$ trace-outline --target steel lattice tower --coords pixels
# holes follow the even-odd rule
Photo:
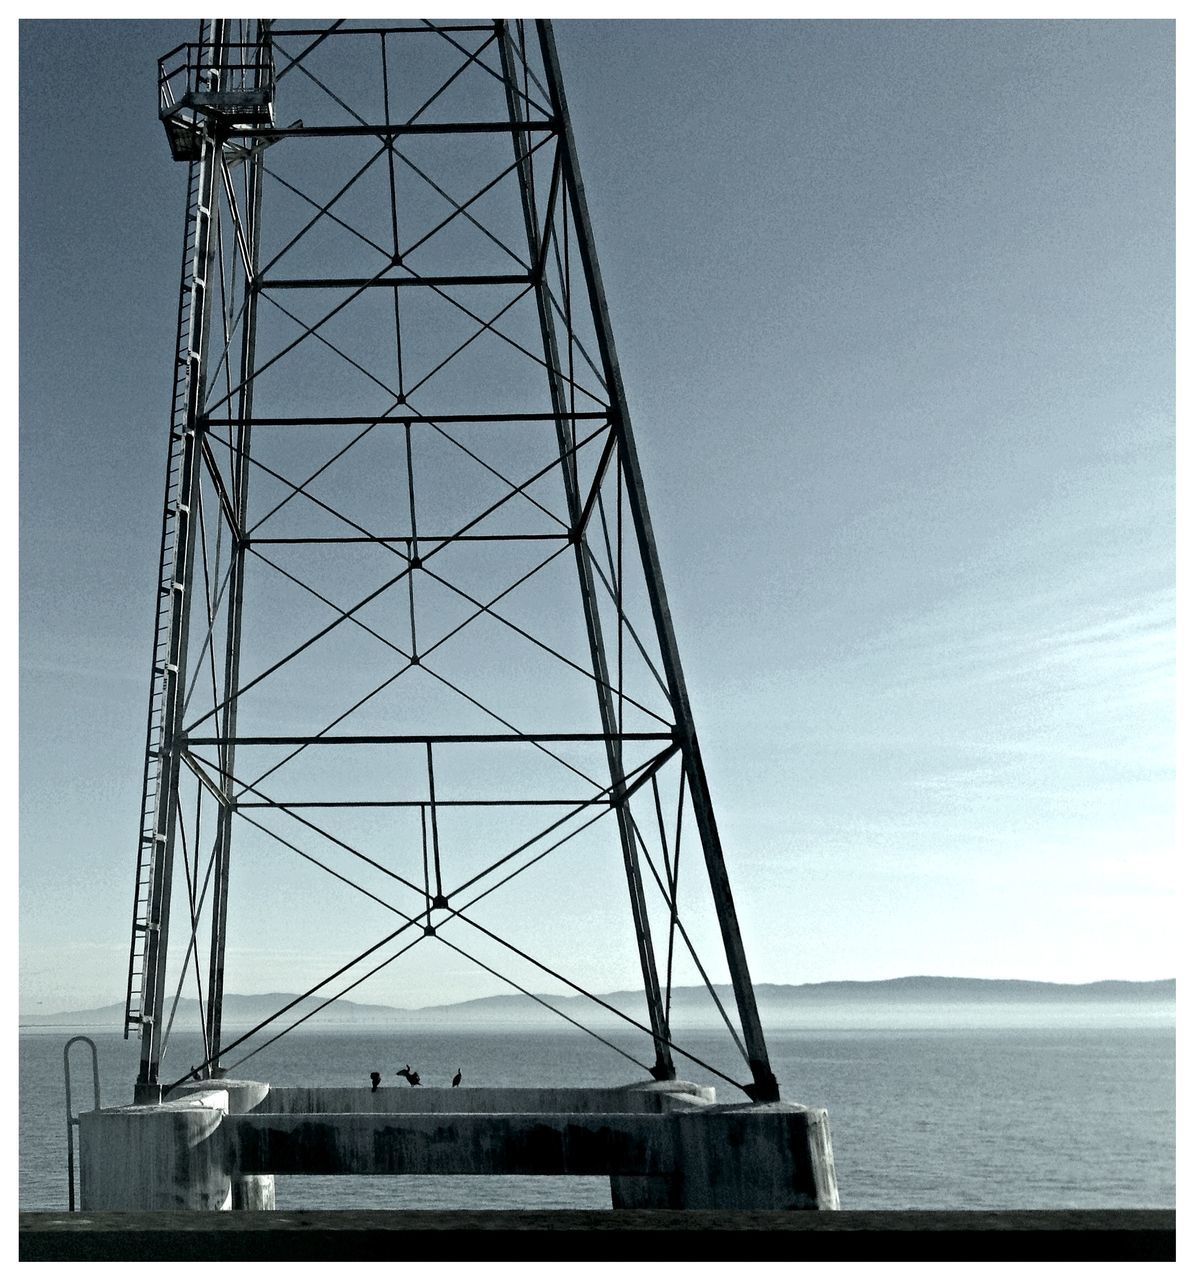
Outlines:
[[[283,857],[361,903],[368,945],[302,986],[329,1002],[411,953],[439,945],[527,995],[536,975],[588,996],[561,961],[541,959],[543,884],[533,893],[520,939],[515,915],[485,915],[566,856],[578,858],[547,887],[585,897],[617,882],[643,982],[643,1015],[623,1020],[645,1040],[651,1075],[672,1079],[681,1047],[672,1034],[671,990],[682,959],[703,978],[751,1074],[743,1089],[758,1102],[777,1099],[661,575],[550,23],[307,25],[208,19],[197,39],[161,60],[161,113],[175,158],[188,165],[186,221],[126,1017],[141,1036],[140,1091],[170,1083],[160,1068],[179,991],[193,983],[201,1006],[204,1059],[181,1074],[218,1075],[230,1050],[271,1040],[303,1018],[292,1001],[251,1033],[228,1040],[221,1026],[232,889],[254,858]],[[737,1018],[721,1005],[690,929],[689,892],[697,895],[729,970]]]

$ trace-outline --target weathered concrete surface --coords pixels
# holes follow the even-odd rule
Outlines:
[[[163,1104],[104,1109],[80,1114],[80,1203],[82,1210],[228,1210],[232,1203],[232,1172],[223,1125],[228,1109],[228,1092],[210,1088]]]
[[[277,1212],[270,1214],[134,1213],[20,1214],[20,1258],[24,1261],[117,1260],[440,1261],[553,1259],[703,1261],[730,1259],[812,1261],[1174,1261],[1176,1216],[1173,1210],[948,1212],[867,1212],[846,1210],[837,1213],[616,1211],[502,1212]]]
[[[269,1208],[274,1204],[273,1175],[490,1175],[609,1176],[615,1208],[782,1210],[838,1209],[838,1199],[826,1114],[785,1103],[716,1105],[712,1090],[675,1081],[601,1090],[579,1089],[272,1089],[258,1082],[221,1080],[215,1088],[197,1083],[181,1087],[171,1102],[89,1113],[82,1133],[84,1210]]]
[[[245,1114],[262,1105],[270,1095],[272,1089],[268,1083],[227,1078],[222,1078],[217,1081],[188,1082],[182,1085],[170,1095],[173,1100],[210,1092],[214,1087],[227,1095],[227,1112],[234,1115]]]
[[[239,1175],[233,1177],[231,1209],[250,1211],[273,1211],[276,1207],[276,1189],[274,1175]]]
[[[242,1173],[309,1174],[500,1174],[611,1177],[611,1193],[617,1208],[835,1210],[839,1205],[826,1112],[778,1103],[734,1106],[701,1105],[669,1112],[449,1112],[437,1109],[402,1113],[276,1113],[267,1109],[226,1119],[231,1167]]]
[[[563,1113],[574,1114],[615,1113],[659,1113],[707,1105],[714,1101],[714,1089],[680,1081],[671,1081],[661,1084],[653,1083],[606,1089],[568,1088],[544,1089],[518,1088],[465,1088],[450,1089],[406,1086],[383,1087],[375,1093],[366,1088],[268,1088],[268,1100],[257,1108],[274,1114],[419,1113]]]
[[[667,1116],[661,1170],[642,1166],[635,1176],[611,1176],[611,1196],[614,1209],[755,1210],[838,1210],[840,1206],[826,1111],[783,1103],[710,1106]]]
[[[234,1172],[231,1179],[231,1194],[230,1209],[236,1210],[269,1211],[276,1207],[276,1193],[275,1180],[273,1174],[256,1174],[244,1175]],[[261,1082],[238,1080],[231,1078],[219,1078],[218,1087],[228,1095],[228,1115],[244,1115],[264,1103],[270,1093],[270,1085]],[[172,1096],[179,1098],[211,1090],[212,1081],[184,1083]]]
[[[710,1107],[699,1113],[678,1115],[670,1118],[678,1134],[678,1146],[673,1158],[676,1171],[673,1207],[688,1209],[838,1210],[840,1206],[826,1110],[780,1103]]]
[[[549,1113],[448,1113],[283,1115],[260,1113],[227,1120],[233,1164],[239,1171],[284,1174],[495,1174],[589,1176],[617,1173],[669,1174],[673,1169],[673,1128],[671,1116]]]

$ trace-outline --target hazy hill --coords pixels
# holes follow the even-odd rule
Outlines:
[[[845,981],[791,985],[762,983],[754,988],[762,1018],[812,1013],[830,1006],[878,1009],[891,1006],[932,1008],[959,1005],[1050,1005],[1171,1004],[1175,999],[1175,979],[1140,982],[1110,980],[1083,984],[918,976],[874,981]],[[410,1009],[340,1000],[309,1021],[313,1028],[418,1021],[496,1021],[554,1019],[541,1005],[523,995],[500,995],[443,1005]],[[227,1026],[247,1027],[270,1016],[296,997],[285,992],[254,995],[224,995],[224,1021]],[[19,1015],[22,1026],[82,1026],[119,1029],[122,1025],[123,1003],[45,1015]],[[712,1010],[712,1003],[704,987],[681,987],[673,990],[672,1007],[678,1014]],[[574,1015],[583,1008],[588,1022],[602,1011],[582,996],[543,996],[551,1005]],[[600,996],[610,1005],[639,1017],[643,1004],[642,992],[619,991]],[[183,998],[177,1015],[183,1024],[195,1025],[196,1001]],[[286,1016],[288,1022],[319,1007],[320,1000],[308,997]],[[716,986],[717,995],[729,1009],[734,1005],[729,985]]]

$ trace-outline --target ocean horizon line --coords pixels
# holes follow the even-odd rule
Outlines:
[[[926,975],[907,975],[883,979],[847,979],[805,983],[756,983],[753,990],[760,1005],[799,1004],[830,999],[887,1003],[915,1001],[942,1002],[977,999],[1035,1003],[1062,999],[1150,1001],[1176,999],[1176,978],[1142,980],[1104,979],[1078,983],[1028,979],[979,978]],[[416,1006],[401,1006],[339,999],[335,1001],[341,1020],[364,1022],[395,1016],[450,1014],[489,1017],[508,1013],[546,1015],[585,1003],[587,996],[568,993],[502,994]],[[306,1012],[325,1003],[324,996],[272,991],[251,993],[224,993],[225,1020],[251,1019],[293,1003],[296,1011]],[[19,1027],[123,1025],[124,1004],[117,1004],[43,1014],[18,1012]],[[673,987],[671,1001],[687,1005],[710,998],[706,986]],[[642,992],[624,989],[600,994],[600,999],[612,1004],[643,1000]],[[719,997],[733,993],[728,982],[712,984]],[[179,1013],[192,1009],[196,1003],[192,997],[179,999]],[[537,1002],[551,1002],[547,1008]]]

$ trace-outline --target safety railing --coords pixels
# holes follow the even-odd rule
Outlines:
[[[252,43],[221,45],[218,66],[213,65],[211,45],[190,43],[178,46],[158,60],[159,114],[164,117],[185,106],[199,105],[210,95],[229,95],[230,100],[243,100],[248,96],[264,107],[273,100],[275,76],[271,44],[267,39]]]
[[[74,1132],[79,1123],[79,1117],[73,1113],[72,1102],[70,1062],[70,1048],[77,1043],[87,1044],[91,1051],[93,1086],[93,1110],[99,1110],[101,1106],[97,1051],[94,1042],[87,1036],[74,1036],[66,1042],[63,1053],[64,1059],[65,1095],[68,1161],[68,1205],[71,1212],[76,1210],[75,1181],[75,1149]]]

